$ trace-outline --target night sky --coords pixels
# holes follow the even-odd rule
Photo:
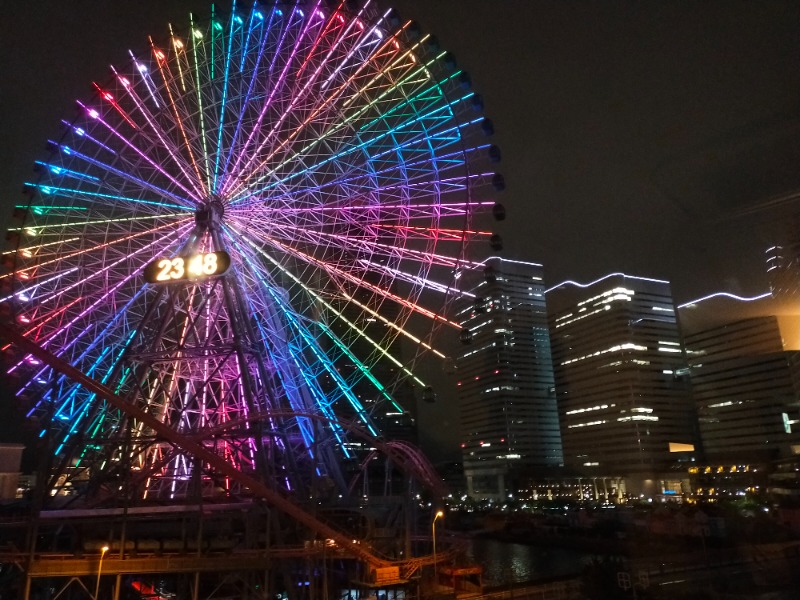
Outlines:
[[[614,270],[669,279],[679,303],[719,290],[755,295],[767,290],[763,251],[786,234],[800,203],[780,200],[800,191],[800,3],[793,1],[707,1],[419,0],[378,0],[381,7],[393,6],[439,38],[442,48],[452,51],[484,98],[487,115],[494,121],[508,189],[501,196],[510,217],[497,227],[505,241],[504,256],[544,263],[548,286],[569,278],[586,281]],[[188,23],[188,12],[207,15],[208,3],[198,0],[43,1],[5,3],[0,21],[0,128],[3,138],[0,154],[0,224],[5,223],[36,158],[43,158],[46,139],[58,136],[60,119],[74,115],[74,99],[91,96],[91,82],[107,79],[109,63],[125,64],[128,48],[144,49],[149,35],[164,37],[169,21],[180,27]],[[777,208],[753,210],[778,198]]]
[[[782,234],[788,213],[800,205],[784,202],[783,209],[748,213],[747,209],[800,190],[800,3],[789,1],[582,2],[554,0],[380,0],[381,7],[391,5],[439,37],[442,47],[452,51],[484,97],[487,115],[494,121],[508,188],[501,198],[511,217],[498,229],[505,239],[505,256],[544,263],[549,285],[568,279],[588,280],[614,270],[671,279],[678,302],[719,290],[756,294],[766,289],[762,252]],[[59,132],[59,119],[73,116],[74,99],[89,97],[91,81],[107,78],[109,63],[124,64],[128,48],[141,49],[149,36],[165,36],[167,22],[184,25],[191,10],[202,16],[209,5],[201,0],[117,0],[113,2],[74,0],[68,2],[10,3],[3,8],[0,101],[0,129],[4,139],[0,153],[0,189],[7,207],[20,200],[21,182],[30,177],[33,160],[44,157],[44,142]]]

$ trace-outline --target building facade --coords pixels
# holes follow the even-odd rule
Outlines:
[[[462,351],[456,360],[462,441],[461,445],[468,495],[477,498],[500,498],[513,489],[512,480],[521,473],[536,469],[556,467],[562,464],[561,440],[555,396],[542,267],[538,264],[491,257],[479,268],[463,273],[471,295],[459,310],[459,320],[462,326]]]
[[[562,307],[551,315],[550,325],[556,388],[565,464],[576,472],[602,478],[626,477],[628,493],[650,495],[665,491],[664,473],[679,457],[690,461],[696,439],[685,357],[669,283],[661,280],[617,274],[609,275],[585,286],[569,282],[548,290],[548,303]]]
[[[792,447],[800,444],[800,406],[798,402],[798,360],[800,353],[785,349],[786,337],[782,334],[778,317],[773,316],[758,316],[730,322],[688,335],[686,339],[694,398],[704,453],[707,461],[743,463],[774,460],[794,454]]]

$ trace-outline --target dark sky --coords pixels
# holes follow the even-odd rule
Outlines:
[[[403,17],[417,19],[424,31],[436,33],[443,48],[451,50],[485,99],[487,115],[494,120],[508,188],[502,198],[510,218],[498,227],[505,240],[505,257],[543,262],[550,286],[567,278],[587,281],[614,270],[669,279],[679,303],[719,290],[755,295],[767,289],[762,254],[792,222],[800,203],[782,203],[780,210],[749,210],[800,190],[800,2],[786,0],[618,1],[509,0],[378,0],[383,7],[395,6]],[[168,22],[185,25],[190,11],[207,15],[208,3],[201,0],[72,0],[68,1],[5,2],[0,20],[0,132],[0,190],[3,206],[19,202],[22,182],[30,177],[33,161],[44,156],[45,140],[57,135],[60,119],[73,116],[74,99],[89,96],[91,81],[106,79],[110,63],[124,64],[128,48],[143,49],[148,35],[165,36]],[[454,431],[456,421],[438,407],[437,422]]]
[[[495,123],[508,188],[502,198],[511,218],[500,227],[509,257],[543,262],[550,285],[568,278],[585,280],[616,270],[671,279],[679,302],[721,289],[749,293],[764,291],[763,252],[786,221],[786,210],[743,215],[745,208],[800,189],[800,114],[800,3],[793,1],[697,1],[431,0],[380,0],[381,6],[395,6],[403,17],[414,18],[454,53],[485,99],[487,114]],[[186,24],[189,10],[204,15],[209,5],[201,0],[137,0],[14,3],[4,6],[0,29],[0,129],[4,139],[0,153],[0,189],[6,206],[18,201],[21,182],[30,176],[33,159],[43,157],[45,140],[56,135],[59,119],[73,116],[74,99],[89,96],[91,81],[106,78],[109,64],[125,62],[127,48],[142,49],[149,35],[164,36],[167,23]]]

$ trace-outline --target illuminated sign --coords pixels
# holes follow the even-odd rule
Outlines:
[[[231,261],[229,254],[223,250],[209,253],[200,253],[188,256],[169,258],[165,257],[157,258],[147,265],[144,270],[144,279],[150,283],[165,283],[191,280],[224,274],[229,268]]]

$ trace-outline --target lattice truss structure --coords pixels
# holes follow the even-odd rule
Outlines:
[[[470,262],[465,249],[475,239],[488,247],[491,234],[476,227],[475,215],[492,210],[503,179],[493,170],[500,154],[486,137],[492,130],[468,77],[429,35],[370,2],[298,1],[212,12],[211,18],[190,18],[186,28],[171,27],[162,42],[152,38],[143,52],[130,52],[130,63],[113,67],[110,80],[94,84],[95,95],[78,103],[78,117],[64,122],[63,136],[50,142],[51,156],[37,163],[38,176],[28,182],[24,221],[12,231],[19,241],[3,301],[13,301],[23,334],[171,427],[282,491],[306,491],[320,481],[342,492],[348,488],[340,465],[354,458],[342,418],[380,437],[380,412],[406,413],[392,394],[401,380],[426,387],[398,348],[405,345],[443,355],[431,345],[433,327],[457,328],[448,315],[449,301],[459,295],[455,274]],[[89,492],[112,503],[125,474],[132,498],[165,499],[238,493],[233,483],[31,355],[20,355],[8,371],[20,379],[20,393],[51,438],[56,464],[51,486],[55,496]],[[217,263],[200,273],[191,256],[230,256],[229,268]],[[166,281],[149,283],[144,273],[149,269]]]

